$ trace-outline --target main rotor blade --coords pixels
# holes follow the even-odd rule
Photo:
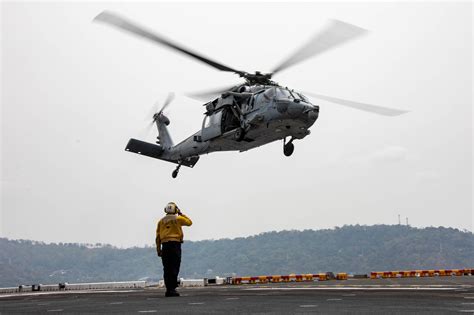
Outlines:
[[[189,93],[185,95],[189,97],[200,101],[209,101],[227,91],[229,91],[235,87],[237,85],[233,85],[233,86],[226,87],[222,87],[217,89],[207,90],[208,91]]]
[[[322,31],[318,33],[307,43],[285,60],[278,65],[273,71],[274,74],[307,59],[320,54],[367,33],[369,31],[354,25],[337,20],[331,20],[330,24]]]
[[[158,34],[148,30],[112,12],[104,11],[94,18],[94,21],[99,21],[114,26],[123,30],[163,45],[187,55],[222,71],[233,72],[240,75],[246,72],[236,70],[203,56],[169,40]]]
[[[341,105],[364,111],[370,112],[381,115],[388,116],[397,116],[409,112],[409,111],[385,107],[363,103],[342,99],[313,93],[309,93],[305,92],[304,94],[310,95],[316,98],[324,100]]]

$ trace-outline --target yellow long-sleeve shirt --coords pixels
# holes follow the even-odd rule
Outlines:
[[[170,241],[174,241],[183,242],[183,235],[182,226],[191,226],[192,222],[190,218],[183,214],[180,215],[168,214],[160,220],[157,225],[156,234],[156,243],[157,249],[160,249],[162,243]]]

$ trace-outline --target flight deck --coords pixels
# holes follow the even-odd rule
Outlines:
[[[340,281],[292,282],[284,283],[249,284],[180,288],[181,297],[164,298],[164,288],[152,287],[133,289],[41,292],[16,293],[0,295],[0,313],[51,312],[78,313],[191,313],[195,314],[224,313],[276,314],[281,313],[404,313],[408,312],[425,313],[474,313],[474,276],[465,277],[445,277],[370,279],[351,279]]]

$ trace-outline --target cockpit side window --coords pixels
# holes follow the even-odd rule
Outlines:
[[[300,99],[304,101],[304,102],[308,102],[308,100],[303,94],[299,93],[297,93],[297,94],[299,98]],[[294,93],[296,93],[295,91]]]
[[[308,101],[306,97],[305,97],[301,94],[293,90],[290,91],[290,92],[294,98],[295,99],[297,99],[302,100],[306,102]]]
[[[272,88],[267,89],[263,94],[266,99],[268,100],[272,100],[274,97],[276,93],[275,91],[275,87],[270,87]]]

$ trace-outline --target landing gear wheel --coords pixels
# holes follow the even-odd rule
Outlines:
[[[243,128],[240,128],[236,129],[236,130],[234,134],[234,139],[239,142],[243,140],[245,135],[245,132]]]
[[[290,142],[284,145],[284,155],[288,157],[292,155],[294,151],[294,144],[291,142]]]
[[[179,172],[179,170],[181,166],[182,165],[178,165],[176,169],[172,172],[172,178],[176,178]]]

